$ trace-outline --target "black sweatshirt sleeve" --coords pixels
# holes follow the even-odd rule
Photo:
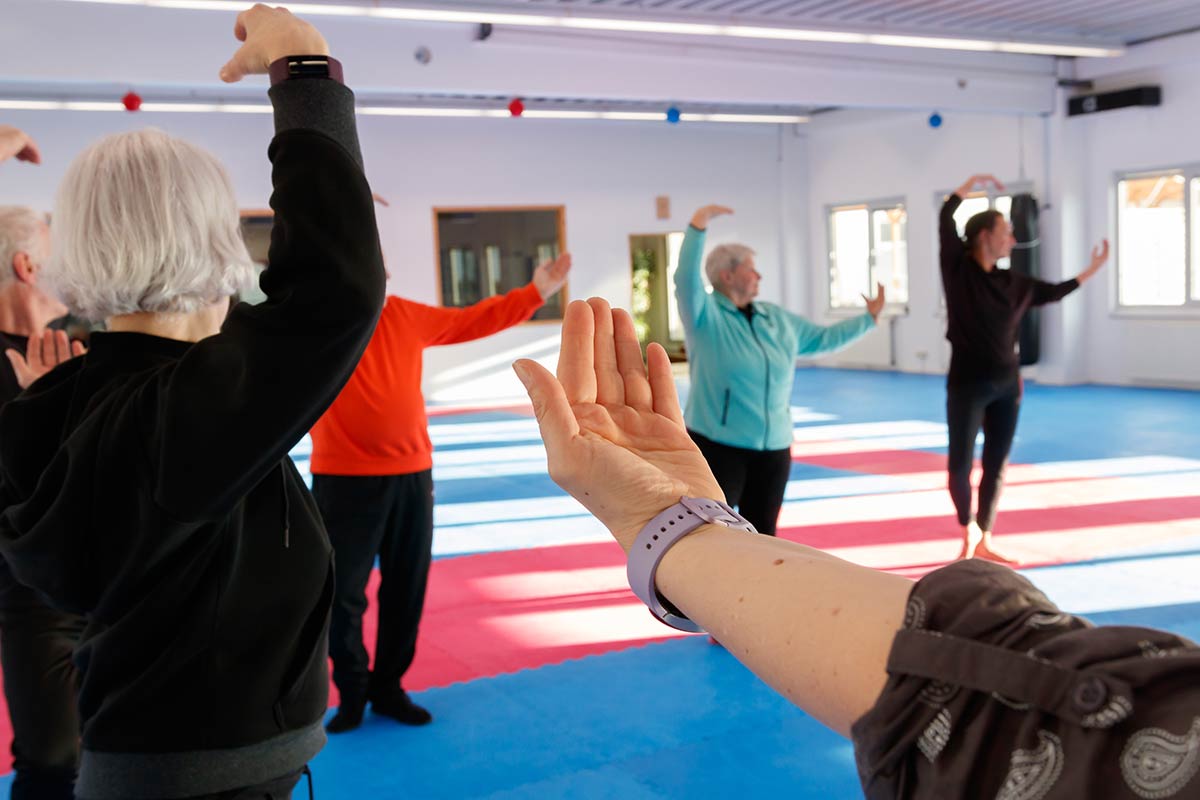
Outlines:
[[[943,204],[939,216],[940,266],[943,272],[956,268],[960,263],[965,250],[965,245],[958,234],[954,214],[964,200],[956,194],[951,194]]]
[[[268,299],[258,307],[239,303],[228,316],[220,333],[196,344],[161,380],[156,396],[156,452],[150,454],[158,472],[155,500],[166,512],[183,521],[220,517],[270,472],[334,400],[353,371],[374,330],[384,299],[384,276],[371,191],[363,173],[354,122],[353,93],[335,81],[310,79],[284,82],[271,90],[278,130],[269,150],[274,191],[270,203],[275,215],[267,267],[259,282]]]
[[[1040,306],[1061,300],[1080,286],[1079,281],[1075,278],[1056,284],[1034,279],[1032,283],[1032,296],[1031,305]]]

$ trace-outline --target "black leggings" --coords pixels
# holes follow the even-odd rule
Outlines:
[[[1020,375],[997,381],[981,381],[947,387],[947,416],[949,439],[948,462],[949,490],[956,509],[959,524],[966,526],[971,520],[972,497],[970,479],[973,464],[975,441],[981,426],[984,434],[982,458],[983,475],[979,487],[978,509],[976,519],[981,529],[988,532],[993,529],[1004,476],[1017,425],[1022,394]]]
[[[759,451],[728,446],[713,441],[689,429],[690,435],[703,454],[726,497],[726,502],[754,525],[758,532],[775,536],[777,522],[792,464],[790,449]]]

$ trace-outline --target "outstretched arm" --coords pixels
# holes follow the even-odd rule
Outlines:
[[[694,213],[681,246],[678,269],[675,274],[675,293],[682,321],[686,329],[692,329],[700,322],[705,304],[706,295],[702,275],[702,259],[708,224],[714,218],[734,213],[732,209],[718,205],[708,205],[699,209]]]
[[[1039,306],[1059,301],[1091,279],[1105,264],[1109,256],[1109,241],[1105,239],[1093,249],[1091,262],[1088,267],[1075,278],[1059,283],[1050,283],[1034,279],[1033,288],[1032,305]]]
[[[885,287],[881,284],[877,284],[877,292],[874,298],[863,297],[867,306],[867,313],[827,326],[820,326],[804,318],[789,312],[797,333],[796,356],[813,356],[835,351],[847,346],[863,336],[875,327],[886,303]]]
[[[548,299],[562,289],[570,270],[572,261],[570,253],[565,253],[553,261],[544,263],[535,269],[532,281],[525,286],[462,308],[450,307],[437,307],[405,301],[405,306],[428,346],[455,344],[486,337],[528,320]]]
[[[713,633],[736,657],[793,702],[840,733],[847,735],[853,722],[871,707],[886,682],[885,666],[894,634],[901,626],[910,583],[907,579],[871,570],[784,540],[706,525],[670,548],[658,568],[657,589],[692,620]],[[650,344],[646,368],[630,316],[597,299],[572,303],[567,312],[557,378],[533,361],[521,360],[514,365],[531,398],[546,445],[551,476],[604,523],[627,552],[645,523],[684,496],[723,499],[723,495],[705,460],[685,431],[667,354],[658,344]]]
[[[337,397],[371,338],[384,298],[384,274],[370,189],[363,172],[355,125],[353,93],[334,79],[306,79],[281,81],[268,91],[275,111],[276,134],[268,151],[272,166],[274,220],[267,266],[259,281],[268,301],[256,306],[237,304],[227,317],[219,333],[195,343],[171,369],[157,372],[161,391],[142,396],[161,405],[147,419],[159,420],[147,449],[156,458],[156,500],[168,513],[181,520],[218,519],[272,470]],[[221,73],[226,81],[267,70],[272,61],[290,55],[317,55],[329,52],[318,30],[284,10],[259,5],[238,16],[234,35],[244,43]],[[221,470],[196,471],[193,454],[211,449],[217,441],[223,442]]]

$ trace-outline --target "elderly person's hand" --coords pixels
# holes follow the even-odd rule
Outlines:
[[[565,283],[572,264],[572,259],[570,253],[564,253],[553,261],[544,263],[536,268],[533,274],[533,282],[543,300],[547,301],[563,287]]]
[[[550,476],[606,525],[627,552],[644,524],[684,496],[726,499],[704,458],[685,429],[668,357],[661,345],[648,346],[649,371],[643,360],[633,321],[625,310],[611,310],[606,300],[594,298],[587,302],[577,301],[569,305],[564,323],[557,378],[535,362],[521,359],[513,366],[529,392],[546,446]]]
[[[869,298],[865,295],[861,295],[866,303],[867,310],[877,323],[880,316],[886,305],[886,297],[885,288],[882,283],[877,283],[877,292],[874,298]]]
[[[0,163],[16,156],[17,159],[35,164],[41,164],[41,157],[39,149],[31,137],[16,127],[5,125],[0,125]]]
[[[730,215],[734,213],[732,208],[714,204],[705,206],[697,210],[694,214],[691,220],[691,225],[699,230],[705,230],[709,222],[713,218],[726,215]]]
[[[71,342],[64,331],[45,330],[40,334],[35,334],[28,339],[26,353],[23,357],[16,349],[7,349],[5,353],[12,366],[20,387],[24,389],[60,364],[86,352],[83,344],[77,341]]]
[[[328,46],[319,31],[310,24],[294,16],[284,8],[273,8],[260,3],[239,15],[235,24],[235,37],[244,44],[220,71],[221,80],[231,83],[239,81],[248,74],[266,74],[274,60],[291,55],[329,55]]]

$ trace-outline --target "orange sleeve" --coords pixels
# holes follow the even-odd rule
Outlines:
[[[464,342],[486,337],[529,319],[544,303],[534,283],[462,308],[446,307],[436,307],[405,300],[406,311],[426,346],[444,345]]]

